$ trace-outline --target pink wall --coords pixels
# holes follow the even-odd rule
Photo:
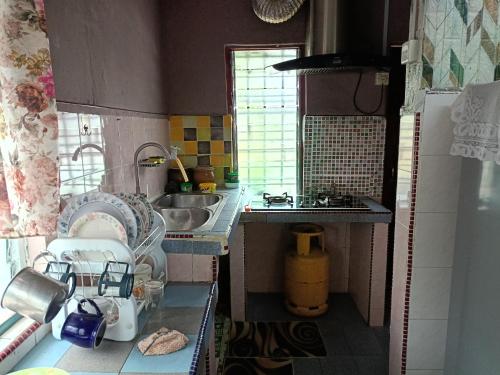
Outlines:
[[[186,114],[227,113],[224,46],[228,44],[247,44],[300,43],[304,41],[306,12],[305,7],[288,22],[278,25],[265,24],[255,16],[251,7],[251,1],[241,1],[215,0],[207,1],[184,0],[180,1],[166,1],[162,3],[163,25],[163,40],[165,48],[166,85],[168,89],[167,105],[170,114]]]
[[[304,43],[308,3],[288,22],[276,25],[264,23],[254,15],[250,1],[213,0],[209,1],[183,0],[109,0],[105,1],[93,0],[45,0],[58,101],[154,113],[187,114],[226,113],[226,94],[224,46],[228,44],[245,44],[249,45],[291,43]],[[339,73],[306,77],[306,114],[358,114],[351,103],[358,74]],[[384,0],[349,0],[347,41],[351,51],[380,53],[382,45]],[[390,42],[399,42],[407,38],[409,5],[400,1],[391,0],[388,36]],[[377,106],[380,89],[373,85],[374,77],[369,75],[363,80],[358,97],[361,108],[371,110]]]
[[[168,112],[174,114],[227,113],[224,59],[224,46],[230,44],[255,45],[261,44],[304,43],[308,8],[307,4],[289,21],[283,24],[273,25],[262,22],[254,15],[250,1],[213,0],[209,2],[202,2],[194,0],[162,2],[163,26],[164,60],[166,68],[165,84],[168,88],[167,104]],[[325,74],[306,77],[306,114],[359,114],[352,105],[352,99],[358,75],[354,73]],[[349,30],[347,37],[350,51],[381,53],[382,44],[383,14],[384,0],[349,0]],[[372,111],[378,104],[380,89],[374,85],[374,76],[370,74],[363,78],[358,98],[360,106],[366,111]],[[397,5],[398,17],[392,17],[389,30],[390,42],[406,40],[408,31],[408,7]],[[383,107],[377,114],[384,114]]]
[[[161,56],[159,0],[45,0],[57,98],[58,102],[67,102],[117,108],[127,110],[158,113],[165,113],[165,89],[163,82],[164,67],[161,62]]]

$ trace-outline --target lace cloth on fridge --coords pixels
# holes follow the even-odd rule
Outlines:
[[[484,161],[494,161],[500,165],[500,80],[494,83],[467,85],[451,107],[451,120],[454,126],[454,139],[450,151],[451,155],[461,156],[471,158],[475,158]]]

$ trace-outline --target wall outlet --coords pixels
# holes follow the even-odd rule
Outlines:
[[[377,72],[375,76],[375,85],[378,86],[388,86],[389,84],[389,73],[387,72]]]

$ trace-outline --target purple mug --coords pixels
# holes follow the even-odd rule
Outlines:
[[[106,319],[96,303],[90,299],[83,299],[79,301],[78,307],[78,311],[69,314],[64,323],[61,332],[61,338],[75,345],[86,348],[95,349],[99,347],[103,340],[106,329]],[[88,302],[95,309],[96,313],[90,313],[83,308],[84,302]]]

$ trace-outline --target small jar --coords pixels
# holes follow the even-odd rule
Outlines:
[[[193,178],[195,185],[199,185],[200,183],[204,183],[208,182],[211,183],[215,182],[215,177],[214,168],[212,167],[196,167],[194,170],[194,178]]]

